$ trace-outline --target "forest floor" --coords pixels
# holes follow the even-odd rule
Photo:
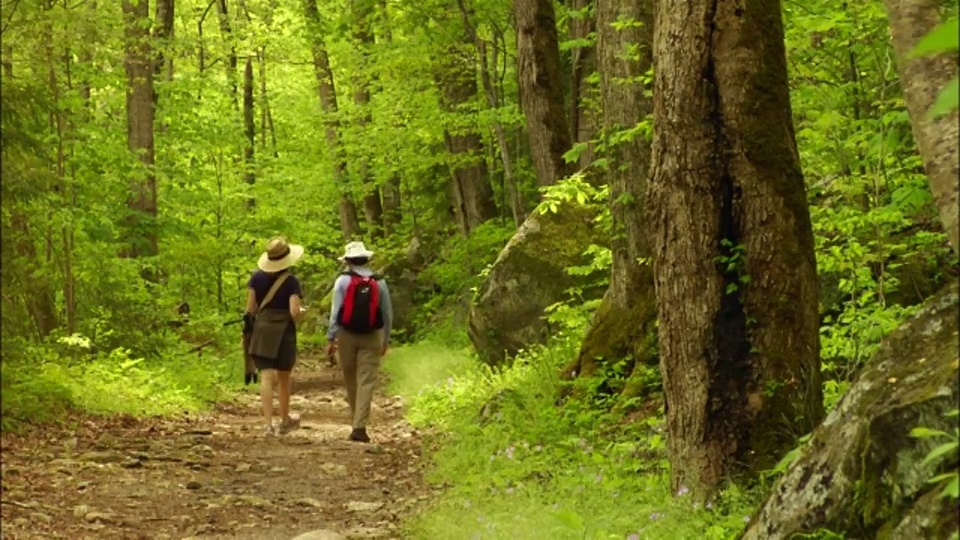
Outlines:
[[[301,429],[282,436],[265,437],[258,411],[259,397],[255,390],[245,392],[234,402],[219,404],[209,412],[172,419],[84,418],[70,428],[52,428],[2,437],[2,539],[64,538],[77,539],[288,539],[316,530],[315,538],[337,538],[318,531],[329,530],[348,538],[400,538],[399,519],[430,494],[421,479],[419,436],[404,420],[400,399],[386,396],[381,388],[374,402],[370,428],[371,444],[349,443],[349,411],[339,370],[308,358],[297,367],[291,401],[292,412],[301,414]]]

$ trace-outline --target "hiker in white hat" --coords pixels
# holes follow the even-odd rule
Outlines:
[[[367,250],[362,242],[349,242],[345,248],[344,255],[338,259],[348,266],[348,270],[340,275],[334,284],[328,340],[327,354],[331,360],[338,350],[350,407],[352,428],[349,439],[353,441],[370,442],[366,429],[370,414],[372,399],[382,359],[387,351],[393,315],[389,290],[384,279],[373,272],[368,265],[374,252]]]
[[[289,410],[292,371],[296,362],[297,350],[297,334],[296,325],[305,310],[301,305],[302,291],[300,282],[291,273],[290,268],[305,254],[302,246],[288,243],[284,237],[275,237],[268,242],[265,250],[258,260],[258,270],[253,273],[248,282],[248,293],[244,318],[244,334],[250,337],[247,352],[260,373],[260,390],[262,410],[265,423],[264,431],[266,435],[283,434],[299,427],[299,417],[291,416]],[[280,422],[277,426],[273,425],[274,382],[278,387]]]

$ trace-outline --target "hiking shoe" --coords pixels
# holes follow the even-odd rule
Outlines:
[[[300,427],[300,420],[299,416],[293,417],[289,416],[283,420],[278,427],[278,433],[281,435],[288,433],[297,429]]]
[[[277,428],[272,424],[265,425],[262,429],[262,436],[267,437],[274,437],[277,433]]]
[[[349,437],[349,440],[358,442],[369,443],[370,439],[366,432],[366,428],[360,428],[358,429],[353,429]]]

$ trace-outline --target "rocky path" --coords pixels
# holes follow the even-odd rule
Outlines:
[[[302,415],[301,430],[272,439],[261,435],[257,395],[251,390],[234,403],[225,404],[204,415],[186,415],[179,419],[138,419],[86,420],[71,428],[2,438],[2,535],[5,540],[42,538],[97,539],[292,539],[304,534],[303,539],[399,538],[398,518],[427,496],[419,475],[419,442],[416,433],[403,420],[400,401],[380,393],[374,403],[369,445],[348,442],[348,409],[340,373],[307,359],[295,375],[291,408]]]

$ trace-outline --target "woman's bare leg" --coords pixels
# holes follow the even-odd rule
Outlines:
[[[274,369],[266,369],[261,371],[260,376],[260,393],[263,417],[267,426],[272,425],[273,407],[273,387],[274,383],[277,378],[277,371]]]
[[[292,371],[276,371],[277,376],[279,399],[279,409],[281,421],[287,420],[289,417],[289,408],[291,389],[291,377]]]

